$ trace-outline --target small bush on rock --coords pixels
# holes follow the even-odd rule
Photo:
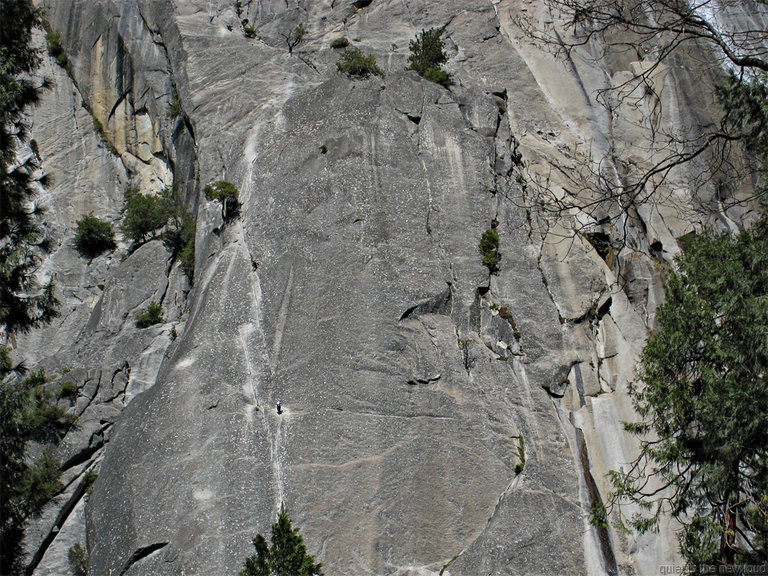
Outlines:
[[[56,396],[58,399],[67,398],[71,400],[75,400],[78,395],[78,390],[77,386],[74,382],[68,381],[60,383]]]
[[[134,242],[139,243],[145,241],[149,235],[165,225],[170,215],[171,209],[170,203],[167,197],[139,193],[134,189],[130,188],[125,193],[125,207],[122,228],[124,235]]]
[[[136,327],[142,329],[165,321],[162,315],[162,308],[157,302],[151,301],[147,308],[139,312],[136,317]]]
[[[218,200],[222,202],[222,213],[225,221],[237,215],[240,206],[239,199],[239,192],[236,186],[228,181],[222,180],[205,186],[204,190],[205,198],[211,201]]]
[[[79,542],[69,548],[67,556],[69,568],[72,576],[87,576],[88,572],[89,557],[86,551]]]
[[[181,248],[175,253],[179,259],[181,268],[190,281],[194,278],[195,260],[195,245],[196,223],[190,216],[186,217],[179,232]]]
[[[291,29],[289,33],[284,36],[289,49],[289,54],[292,54],[294,48],[300,44],[308,33],[308,31],[303,24],[304,23],[299,23],[295,28]]]
[[[174,87],[172,91],[171,100],[170,99],[169,109],[167,114],[170,119],[175,119],[181,115],[183,111],[182,105],[180,97],[176,88]]]
[[[93,486],[98,477],[98,473],[92,468],[85,472],[81,484],[83,488],[86,495],[90,495],[93,489]]]
[[[239,199],[239,191],[235,185],[228,181],[224,180],[221,180],[214,183],[206,185],[204,189],[205,198],[210,201],[217,200],[224,202],[226,198],[230,198]]]
[[[184,211],[180,218],[174,218],[172,225],[163,233],[163,239],[166,246],[179,261],[182,270],[191,281],[194,277],[195,257],[195,245],[196,223],[192,216],[188,211]]]
[[[162,193],[169,206],[170,220],[162,236],[166,247],[172,252],[174,258],[178,259],[182,270],[192,283],[194,278],[196,222],[191,212],[187,210],[179,193],[168,186]]]
[[[48,27],[46,34],[46,40],[47,50],[50,56],[54,58],[59,66],[65,69],[68,63],[68,58],[62,45],[61,36],[60,32],[52,28]]]
[[[61,461],[46,453],[33,465],[21,479],[20,491],[24,494],[30,508],[39,512],[47,502],[63,488],[60,478],[61,474]]]
[[[429,81],[440,85],[448,89],[451,84],[451,80],[450,75],[439,67],[432,67],[427,69],[423,76],[424,79]]]
[[[333,40],[330,44],[331,49],[342,49],[346,48],[350,46],[349,40],[345,37],[338,37]]]
[[[482,236],[479,245],[479,249],[483,256],[482,261],[483,265],[487,266],[492,274],[498,270],[498,263],[501,257],[498,250],[499,246],[499,240],[498,231],[494,228],[485,231]]]
[[[374,75],[383,76],[383,71],[378,67],[374,54],[366,56],[358,49],[353,48],[343,51],[337,63],[337,68],[340,72],[348,74],[351,76],[366,77],[372,74]]]
[[[91,213],[78,220],[74,240],[75,247],[81,255],[93,258],[104,252],[113,250],[116,246],[114,232],[112,224],[104,220],[99,219]]]
[[[26,393],[25,425],[29,430],[29,439],[42,443],[51,442],[58,442],[73,424],[78,417],[74,414],[68,413],[65,408],[56,403],[54,396],[46,387],[48,379],[43,368],[31,373],[22,383],[21,387]]]
[[[441,69],[441,64],[447,62],[448,58],[444,51],[444,44],[441,38],[444,29],[433,28],[421,32],[417,39],[410,42],[409,46],[412,53],[409,57],[409,65],[405,70],[413,70],[426,79],[448,88],[451,83],[450,75]]]

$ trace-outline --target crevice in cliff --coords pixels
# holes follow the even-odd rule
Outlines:
[[[418,378],[418,377],[408,380],[406,384],[414,386],[419,385],[427,385],[436,382],[442,377],[439,373],[432,376],[428,376],[423,378]]]
[[[515,340],[519,343],[521,342],[522,336],[516,323],[515,319],[509,311],[507,306],[501,306],[498,310],[498,315],[507,322],[512,330]],[[522,345],[520,351],[522,354]]]
[[[541,261],[542,258],[541,247],[537,259],[537,267],[540,273],[542,284],[545,288],[549,297],[555,308],[557,312],[560,325],[567,323],[565,319],[562,315],[560,308],[557,303],[555,297],[550,288],[548,280],[542,266]]]
[[[78,418],[82,416],[88,409],[93,403],[97,397],[100,387],[101,375],[101,371],[99,371],[94,391],[89,397],[85,395],[84,391],[88,384],[92,379],[87,377],[83,382],[82,386],[78,387],[79,391],[84,393],[81,395],[88,398],[87,403],[79,413]]]
[[[298,57],[305,65],[314,71],[314,72],[319,74],[320,72],[317,67],[307,56],[300,54],[299,53]]]
[[[139,6],[138,13],[144,27],[149,33],[160,38],[160,41],[158,41],[153,38],[153,42],[158,45],[163,47],[166,51],[166,60],[167,58],[167,49],[163,40],[161,32],[158,30],[154,30],[150,27]]]
[[[504,499],[516,488],[520,481],[521,475],[520,473],[516,473],[514,477],[510,480],[500,494],[494,507],[493,511],[489,517],[484,527],[471,542],[470,542],[457,554],[450,559],[447,563],[443,565],[438,575],[443,575],[447,568],[456,561],[480,539],[491,524],[499,509]]]
[[[591,322],[600,322],[605,315],[609,313],[612,303],[612,297],[610,296],[600,305],[600,297],[595,301],[588,311],[581,316],[569,320],[574,324],[581,324],[588,321]],[[605,292],[601,292],[601,297],[603,296]]]
[[[482,302],[483,297],[490,291],[490,276],[489,274],[489,286],[482,286],[475,289],[475,298],[469,312],[469,321],[471,330],[479,334],[482,332],[481,318]]]
[[[123,576],[133,565],[165,547],[170,543],[168,542],[158,542],[142,547],[138,548],[126,562],[119,574]]]
[[[585,512],[602,503],[602,499],[598,488],[590,469],[590,464],[587,446],[583,432],[576,421],[576,415],[572,412],[564,409],[559,398],[553,397],[552,400],[561,428],[571,450],[579,481],[579,491],[582,508]],[[586,535],[587,555],[590,548],[598,555],[602,571],[610,576],[618,576],[618,566],[607,527],[588,525],[588,531]]]
[[[63,462],[61,468],[62,472],[66,471],[87,461],[106,444],[106,432],[113,426],[113,422],[107,422],[101,421],[102,426],[90,435],[88,447],[82,449]]]
[[[110,388],[114,390],[116,379],[119,375],[123,375],[125,380],[124,386],[110,397],[105,399],[102,403],[110,403],[122,397],[124,405],[125,403],[125,396],[130,380],[131,368],[127,361],[122,365],[123,366],[113,371],[110,383]]]
[[[418,317],[423,314],[437,314],[450,316],[453,306],[453,290],[452,285],[449,281],[446,290],[430,298],[426,299],[407,309],[398,320],[402,321],[412,316]]]
[[[580,446],[580,455],[581,467],[588,492],[590,509],[596,506],[602,505],[602,499],[590,469],[590,464],[587,446],[582,430],[574,425],[576,435],[576,439]],[[604,567],[609,576],[618,576],[618,566],[611,542],[610,535],[606,526],[591,526],[597,532],[597,536],[602,554]]]
[[[107,120],[113,117],[116,111],[119,106],[126,98],[134,88],[130,87],[123,91],[118,98],[110,110],[109,115],[108,113]],[[134,115],[138,112],[134,111]]]
[[[93,481],[85,476],[88,470],[83,470],[81,477],[81,481],[59,511],[51,528],[35,551],[35,552],[25,570],[26,575],[31,575],[43,559],[47,551],[77,504],[84,496],[88,488]]]

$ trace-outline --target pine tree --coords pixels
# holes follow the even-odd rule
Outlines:
[[[638,504],[644,513],[632,519],[631,524],[641,532],[655,527],[662,513],[669,513],[682,524],[681,550],[691,564],[768,564],[768,222],[762,222],[734,238],[709,233],[692,241],[678,261],[665,287],[665,302],[657,311],[659,330],[650,337],[640,358],[639,381],[630,387],[630,394],[642,422],[627,425],[628,430],[643,437],[640,456],[628,471],[613,473],[615,496]]]
[[[21,372],[24,367],[11,365],[8,337],[45,323],[56,315],[57,302],[52,280],[40,289],[35,278],[42,254],[47,251],[48,245],[40,220],[41,211],[34,203],[33,173],[38,167],[39,158],[35,146],[29,159],[19,162],[16,145],[26,139],[24,112],[26,107],[38,101],[40,91],[28,77],[38,64],[38,52],[30,46],[32,28],[40,22],[39,14],[28,0],[0,0],[0,574],[12,576],[23,573],[21,546],[26,518],[37,513],[59,487],[60,462],[46,456],[31,464],[26,453],[27,441],[45,436],[64,415],[48,403],[40,382],[45,380],[41,371],[20,382],[13,382],[7,377],[14,371]]]
[[[321,563],[315,563],[315,558],[307,552],[298,528],[294,529],[287,513],[283,508],[271,530],[272,544],[269,548],[263,535],[259,534],[252,541],[257,554],[247,558],[239,576],[322,576]]]
[[[441,37],[444,29],[433,28],[421,32],[417,39],[410,42],[409,47],[412,53],[409,57],[409,65],[405,70],[414,70],[421,76],[430,81],[448,88],[451,83],[450,75],[444,71],[440,66],[449,60],[444,51],[444,43]]]
[[[39,222],[40,210],[33,202],[32,172],[37,168],[36,154],[22,164],[17,164],[16,151],[17,143],[26,137],[23,116],[25,108],[39,100],[39,89],[25,75],[33,71],[38,63],[38,52],[29,45],[32,27],[39,22],[39,15],[28,0],[0,0],[0,116],[0,338],[5,339],[17,332],[24,332],[49,320],[56,315],[57,302],[54,295],[54,286],[51,280],[39,292],[35,277],[41,253],[47,251],[48,245]]]

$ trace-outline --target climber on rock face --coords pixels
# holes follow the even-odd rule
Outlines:
[[[280,400],[278,400],[276,404],[276,410],[278,414],[282,414],[282,406]]]

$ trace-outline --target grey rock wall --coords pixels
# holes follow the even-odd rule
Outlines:
[[[56,77],[56,89],[32,115],[33,132],[55,185],[44,192],[60,247],[44,264],[58,279],[63,318],[18,342],[20,351],[56,376],[51,386],[71,379],[80,392],[70,409],[81,417],[60,448],[68,487],[30,532],[28,544],[36,575],[62,573],[71,543],[88,544],[92,574],[231,574],[239,570],[257,532],[266,533],[283,502],[327,574],[653,574],[676,559],[673,526],[643,538],[595,529],[586,521],[590,504],[608,493],[604,474],[630,460],[635,446],[620,423],[633,417],[625,389],[662,294],[658,268],[678,251],[675,238],[709,221],[697,209],[711,206],[711,189],[691,187],[692,174],[681,168],[657,201],[625,216],[606,206],[607,224],[577,210],[553,219],[539,182],[561,196],[569,193],[569,178],[614,149],[616,170],[653,161],[655,152],[632,146],[645,137],[642,106],[612,117],[594,102],[594,93],[646,62],[592,59],[588,47],[563,65],[524,36],[517,23],[520,16],[546,19],[537,3],[462,1],[349,1],[245,2],[239,17],[232,1],[47,2],[48,20],[63,33],[74,82],[48,62],[42,73]],[[175,181],[197,219],[196,272],[191,286],[158,240],[150,242],[120,261],[123,250],[86,262],[70,245],[76,220],[88,211],[118,223],[123,191],[130,185],[152,192]],[[699,57],[664,70],[659,89],[666,99],[662,122],[686,130],[717,112],[691,95],[712,79],[688,86]],[[443,25],[454,85],[447,91],[406,71],[409,41],[422,29]],[[331,40],[341,35],[377,58],[385,78],[351,79],[337,74]],[[223,220],[220,204],[204,200],[202,186],[224,177],[239,186],[240,215]],[[481,265],[480,236],[497,225],[502,257],[497,275]],[[153,300],[163,304],[166,323],[142,330],[135,328],[134,314]],[[302,21],[310,32],[290,55],[283,34]],[[604,260],[593,246],[596,236],[627,245]],[[88,468],[100,470],[93,492],[85,498],[81,480]],[[246,39],[238,26],[241,17],[260,30],[257,39]],[[733,210],[720,216],[721,226],[737,224],[744,214]],[[93,117],[99,120],[112,151],[93,132]]]

